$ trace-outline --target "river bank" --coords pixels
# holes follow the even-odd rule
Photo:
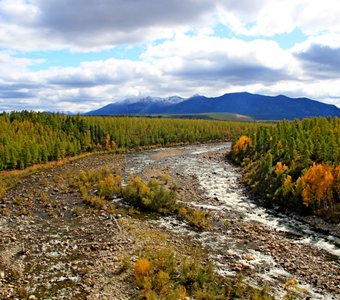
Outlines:
[[[0,243],[1,259],[0,264],[1,298],[8,299],[15,298],[21,293],[36,300],[47,296],[51,299],[113,299],[136,299],[138,292],[132,282],[131,273],[121,270],[128,257],[135,259],[142,246],[151,242],[155,236],[162,236],[162,240],[181,251],[191,248],[200,249],[209,261],[215,264],[218,272],[224,276],[234,276],[242,272],[250,284],[261,286],[268,285],[270,289],[279,299],[289,292],[302,299],[336,299],[340,292],[339,261],[332,250],[337,251],[335,245],[329,252],[312,241],[311,236],[329,246],[333,245],[311,228],[300,231],[300,224],[271,214],[248,199],[239,181],[240,177],[239,170],[222,159],[229,144],[213,145],[201,145],[152,150],[123,155],[107,155],[93,156],[48,170],[43,170],[26,178],[13,189],[7,192],[1,204],[2,213]],[[113,214],[102,211],[96,212],[85,209],[79,194],[70,187],[69,180],[80,171],[100,169],[106,166],[126,178],[132,173],[139,173],[145,180],[168,175],[170,182],[178,186],[178,201],[208,211],[213,221],[210,229],[198,230],[174,216],[165,217],[140,215],[132,210],[121,208],[118,201]]]

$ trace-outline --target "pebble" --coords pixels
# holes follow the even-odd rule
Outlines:
[[[254,260],[254,256],[250,255],[246,255],[245,258],[246,260],[251,261],[249,260]]]

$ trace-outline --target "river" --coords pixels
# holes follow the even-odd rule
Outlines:
[[[228,162],[206,158],[205,154],[218,151],[226,151],[231,148],[229,143],[177,147],[177,154],[167,155],[169,149],[163,148],[127,155],[128,169],[126,176],[131,173],[140,173],[147,168],[154,167],[167,167],[173,171],[193,178],[198,182],[200,190],[208,200],[201,202],[187,200],[187,205],[207,210],[215,217],[224,217],[230,222],[230,226],[225,230],[214,229],[201,231],[196,230],[174,217],[168,217],[150,221],[159,226],[201,244],[217,267],[218,272],[226,276],[234,275],[240,269],[246,269],[248,275],[246,279],[250,284],[259,285],[268,284],[278,298],[282,298],[290,288],[298,298],[307,299],[336,299],[340,281],[339,273],[340,241],[337,237],[319,232],[307,224],[292,217],[261,207],[246,191],[240,182],[241,170]],[[287,283],[292,277],[298,283],[291,288]]]

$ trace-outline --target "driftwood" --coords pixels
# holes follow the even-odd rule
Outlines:
[[[115,217],[113,216],[110,217],[115,221],[115,222],[120,232],[122,232],[122,229],[118,223]]]

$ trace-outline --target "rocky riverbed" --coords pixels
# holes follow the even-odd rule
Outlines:
[[[279,299],[288,293],[302,299],[337,299],[340,292],[340,268],[337,244],[329,242],[329,236],[319,236],[308,225],[301,223],[306,230],[301,232],[298,221],[284,222],[285,216],[277,217],[248,199],[239,183],[239,170],[223,161],[227,145],[203,145],[154,150],[125,155],[101,155],[88,157],[53,169],[43,170],[27,177],[14,188],[6,193],[1,201],[0,236],[0,299],[136,299],[138,293],[128,269],[144,245],[155,242],[155,236],[162,236],[159,240],[183,251],[187,248],[194,247],[201,249],[209,260],[214,262],[218,272],[224,276],[234,276],[241,272],[245,275],[245,280],[251,284],[261,286],[267,285]],[[142,175],[145,180],[165,176],[178,187],[178,201],[209,212],[213,222],[209,229],[199,230],[174,216],[167,217],[140,215],[129,208],[117,198],[110,209],[96,211],[85,207],[78,192],[70,185],[70,180],[82,170],[99,169],[104,167],[113,169],[124,178],[134,172]],[[307,240],[317,237],[328,246],[323,248]]]

